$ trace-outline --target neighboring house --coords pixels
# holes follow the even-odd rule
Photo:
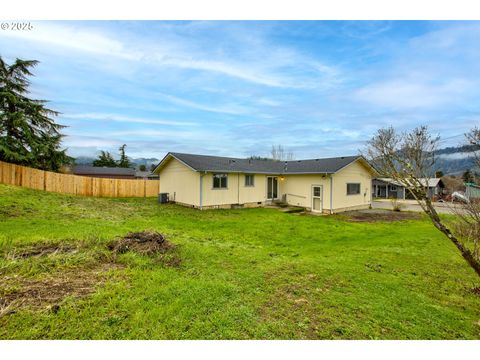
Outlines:
[[[392,179],[388,178],[376,178],[372,180],[373,188],[373,198],[394,198],[405,199],[405,187],[400,183]]]
[[[135,173],[135,178],[139,179],[158,180],[159,178],[160,177],[156,174],[154,174],[149,171],[142,171],[136,170]]]
[[[135,179],[135,170],[131,168],[106,167],[96,167],[92,166],[78,165],[79,166],[74,166],[73,170],[73,174],[78,175],[91,177],[104,178],[129,179]]]
[[[371,184],[375,171],[363,157],[357,156],[291,161],[244,159],[177,153],[168,153],[154,170],[160,177],[160,193],[168,193],[170,201],[202,209],[209,208],[251,207],[261,206],[276,201],[282,201],[292,205],[304,207],[312,211],[330,213],[353,209],[362,209],[371,207]]]
[[[390,198],[409,199],[413,199],[413,197],[409,191],[402,183],[393,179],[389,178],[374,178],[372,184],[373,182],[373,197],[378,198]],[[439,178],[421,178],[420,180],[423,185],[427,187],[428,196],[432,199],[437,199],[443,195],[443,191],[444,187],[443,181]]]
[[[470,200],[473,199],[480,199],[480,186],[477,185],[473,183],[465,183],[466,191],[465,189],[465,194],[466,198]]]

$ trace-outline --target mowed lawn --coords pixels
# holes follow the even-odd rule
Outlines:
[[[0,298],[22,293],[35,298],[39,284],[50,284],[51,292],[66,291],[59,304],[23,301],[20,296],[7,312],[5,300],[0,323],[0,339],[348,339],[480,339],[480,295],[471,290],[480,285],[479,277],[467,266],[454,247],[426,219],[403,221],[365,223],[353,222],[344,216],[317,216],[289,214],[273,209],[255,209],[199,211],[174,205],[158,205],[155,199],[104,199],[67,196],[0,185]],[[158,230],[177,246],[176,253],[181,261],[179,266],[168,266],[157,258],[130,252],[114,256],[106,245],[129,231]],[[20,256],[22,249],[34,249],[37,244],[79,246],[74,250]],[[85,287],[94,286],[90,291],[76,297],[74,289],[84,277]],[[63,291],[50,283],[62,279]],[[68,292],[68,281],[72,282],[73,295]],[[98,283],[89,284],[88,279],[98,279]],[[22,286],[34,288],[27,291]]]

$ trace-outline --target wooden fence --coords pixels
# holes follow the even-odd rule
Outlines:
[[[8,163],[0,162],[0,183],[20,186],[34,189],[60,193],[99,197],[150,197],[157,196],[159,191],[159,180],[146,180],[97,178],[57,173],[40,170]]]

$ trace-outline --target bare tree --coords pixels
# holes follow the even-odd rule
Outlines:
[[[272,145],[271,154],[271,158],[274,160],[283,161],[287,161],[294,160],[294,156],[293,152],[287,151],[284,149],[282,145]]]
[[[475,159],[475,164],[479,169],[480,167],[480,128],[476,127],[472,129],[467,133],[465,135],[467,142],[475,148],[473,148],[473,152]]]
[[[453,229],[465,243],[473,249],[473,255],[478,262],[480,258],[480,199],[470,198],[469,201],[460,208],[456,207],[451,208],[453,213],[456,214],[459,221],[453,223]],[[475,165],[480,168],[480,128],[475,127],[465,134],[465,139],[468,144],[473,146],[473,152],[475,159]]]
[[[436,211],[428,194],[428,185],[425,180],[431,173],[435,160],[435,152],[440,137],[435,137],[430,134],[426,126],[421,126],[410,132],[399,133],[392,127],[380,129],[367,144],[366,155],[383,175],[391,178],[403,184],[411,193],[437,229],[441,231],[458,249],[463,257],[480,277],[480,259],[458,238],[452,232],[444,223]]]

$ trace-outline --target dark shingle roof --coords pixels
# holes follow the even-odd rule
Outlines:
[[[247,159],[225,157],[201,155],[178,153],[169,153],[159,165],[159,166],[171,155],[196,171],[225,172],[260,173],[273,174],[295,174],[318,173],[334,173],[361,157],[359,156],[349,156],[330,158],[304,160],[282,161],[267,160]]]
[[[79,175],[114,175],[131,176],[135,176],[135,169],[129,168],[105,167],[99,167],[79,165],[74,167],[73,173]]]

